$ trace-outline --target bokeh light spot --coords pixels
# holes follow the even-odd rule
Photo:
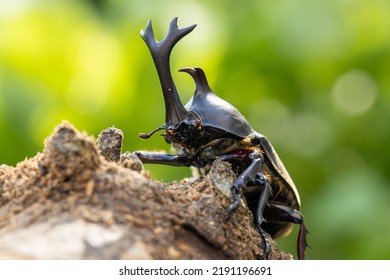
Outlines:
[[[332,93],[332,100],[334,104],[340,111],[349,116],[354,116],[363,114],[370,110],[374,104],[376,100],[377,96],[377,88],[376,83],[374,80],[367,72],[358,70],[353,70],[341,76],[336,82],[333,88]]]
[[[289,150],[297,154],[308,157],[314,157],[322,153],[327,147],[331,138],[331,131],[326,121],[316,114],[312,113],[302,113],[296,116],[292,116],[281,125],[281,128],[285,145]]]

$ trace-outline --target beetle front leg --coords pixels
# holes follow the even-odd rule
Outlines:
[[[179,167],[187,166],[186,167],[192,166],[197,167],[202,167],[206,164],[199,159],[195,157],[173,155],[164,153],[152,152],[139,151],[135,151],[134,153],[143,163],[150,164],[161,164]]]

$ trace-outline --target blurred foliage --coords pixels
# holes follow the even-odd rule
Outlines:
[[[137,133],[150,131],[164,122],[164,108],[159,82],[149,53],[138,33],[152,18],[157,39],[163,36],[171,19],[178,15],[180,27],[198,23],[196,30],[176,46],[172,56],[172,69],[198,65],[205,70],[213,90],[240,110],[256,130],[268,137],[284,162],[300,191],[306,221],[310,231],[309,240],[311,247],[306,255],[310,259],[390,259],[390,219],[386,216],[390,211],[390,153],[389,144],[390,96],[390,0],[325,0],[321,1],[299,0],[265,1],[192,1],[56,0],[0,0],[0,163],[12,165],[42,150],[44,140],[61,120],[67,119],[78,128],[96,136],[104,128],[114,126],[123,130],[125,137],[125,150],[154,149],[170,149],[161,137],[155,136],[146,142],[138,138]],[[167,181],[191,175],[187,168],[147,166],[155,178]],[[194,87],[190,76],[174,72],[174,78],[184,103],[191,97]],[[286,250],[295,252],[295,234],[278,242]]]

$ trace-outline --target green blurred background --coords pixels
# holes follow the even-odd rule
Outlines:
[[[200,65],[205,71],[213,90],[240,110],[256,130],[268,137],[279,154],[299,189],[307,225],[310,231],[307,259],[390,259],[390,186],[390,151],[389,147],[390,93],[390,0],[352,1],[343,0],[221,1],[190,1],[168,0],[160,1],[88,0],[0,0],[0,163],[12,165],[42,150],[44,140],[63,119],[68,120],[78,128],[96,136],[103,129],[113,125],[123,130],[125,137],[124,150],[155,149],[167,150],[169,146],[157,135],[147,141],[137,138],[138,132],[148,132],[164,123],[164,107],[159,82],[150,55],[138,32],[152,19],[156,37],[162,38],[172,17],[179,16],[179,27],[197,23],[197,28],[175,47],[172,57],[173,76],[184,103],[190,98],[194,89],[193,81],[188,75],[176,72],[180,67]],[[147,166],[156,179],[168,181],[189,176],[191,172],[186,168]],[[284,250],[295,252],[295,233],[279,242]]]

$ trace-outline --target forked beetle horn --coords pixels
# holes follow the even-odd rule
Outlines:
[[[197,25],[193,25],[183,28],[178,28],[177,23],[177,16],[171,22],[168,32],[161,42],[156,41],[153,31],[150,19],[147,24],[146,29],[141,31],[141,35],[148,47],[152,56],[156,68],[158,73],[164,97],[166,113],[166,119],[165,126],[176,126],[187,117],[189,112],[185,109],[180,99],[171,74],[170,67],[170,55],[173,48],[178,41],[192,31]]]

